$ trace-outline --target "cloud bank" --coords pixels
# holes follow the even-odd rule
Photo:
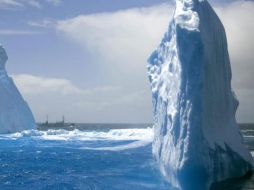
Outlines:
[[[174,9],[173,4],[162,4],[154,7],[128,9],[115,12],[102,13],[87,15],[83,15],[56,22],[54,21],[56,32],[64,40],[74,43],[78,46],[83,49],[84,53],[90,55],[92,63],[98,65],[102,69],[110,88],[101,86],[102,91],[93,89],[82,89],[76,86],[66,79],[51,79],[35,76],[15,76],[15,80],[23,93],[36,112],[40,112],[44,113],[50,109],[52,115],[61,113],[56,113],[59,108],[66,114],[76,111],[72,121],[111,122],[148,122],[152,121],[151,93],[149,87],[146,74],[146,61],[150,54],[158,45],[164,33],[167,29],[168,23]],[[240,101],[240,107],[238,113],[238,121],[243,122],[253,121],[254,113],[253,109],[254,105],[254,87],[253,78],[254,66],[253,62],[254,42],[254,38],[250,37],[254,31],[254,23],[252,20],[254,16],[254,2],[248,1],[237,1],[232,3],[215,7],[216,11],[224,24],[227,32],[230,53],[233,73],[233,86],[237,94]],[[37,85],[41,89],[37,89],[42,91],[39,99],[33,92]],[[52,23],[48,22],[41,23],[43,27],[52,26]],[[43,103],[38,104],[40,98],[46,98]],[[45,105],[51,105],[51,107],[46,108]],[[90,80],[96,80],[94,77]],[[28,77],[36,77],[32,79]]]
[[[10,36],[11,35],[16,35],[14,36],[21,35],[39,35],[44,33],[40,31],[38,31],[24,30],[20,30],[4,29],[0,29],[0,35]]]
[[[38,0],[0,0],[0,10],[1,8],[6,9],[10,9],[22,8],[27,7],[42,8],[42,2],[44,1]],[[62,2],[62,0],[46,0],[43,2],[45,2],[52,5],[56,6],[61,4]]]
[[[56,28],[59,31],[66,37],[72,40],[82,47],[85,51],[89,52],[94,59],[94,63],[100,63],[102,67],[118,80],[125,82],[127,78],[142,78],[142,82],[146,78],[145,74],[146,60],[151,52],[158,44],[165,31],[167,30],[168,21],[173,11],[173,7],[168,4],[162,4],[164,5],[146,8],[138,8],[107,13],[103,13],[88,15],[84,15],[58,22]]]
[[[94,58],[94,62],[100,63],[112,76],[123,84],[128,83],[133,83],[132,89],[143,88],[148,94],[146,79],[146,60],[151,52],[158,44],[167,28],[169,19],[172,14],[174,9],[172,4],[162,4],[162,5],[146,8],[141,8],[126,10],[110,13],[105,13],[90,15],[84,15],[58,22],[57,26],[57,30],[63,33],[65,37],[71,39],[87,51],[91,53]],[[253,20],[254,14],[254,2],[248,1],[238,1],[222,6],[217,5],[216,11],[224,24],[227,33],[233,73],[233,86],[241,102],[237,117],[241,121],[253,121],[254,116],[253,111],[253,107],[254,77],[253,73],[254,71],[253,57],[254,47],[254,38],[250,37],[254,30],[254,24]]]
[[[254,14],[254,1],[237,1],[224,7],[218,7],[216,10],[222,21],[226,29],[227,35],[232,68],[233,76],[233,87],[240,101],[240,106],[238,112],[238,120],[242,122],[254,122],[254,113],[253,109],[254,105],[254,101],[253,97],[254,93],[254,56],[253,54],[254,50],[254,38],[251,37],[254,30],[254,24],[253,20]]]
[[[57,118],[61,119],[62,115],[65,115],[68,121],[79,122],[112,122],[110,123],[128,121],[141,122],[139,113],[142,112],[144,107],[146,94],[143,90],[134,91],[128,94],[125,89],[119,86],[104,86],[97,88],[85,89],[75,85],[70,80],[61,78],[51,78],[26,74],[20,75],[11,75],[15,83],[24,96],[29,103],[34,113],[37,117],[37,121],[45,121],[47,113],[51,117],[50,121],[55,121],[51,118]],[[40,114],[45,112],[45,115]],[[67,116],[73,116],[70,118]]]

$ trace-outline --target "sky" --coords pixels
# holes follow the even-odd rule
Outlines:
[[[149,55],[159,44],[162,37],[166,31],[174,9],[174,4],[169,0],[52,0],[0,0],[0,42],[6,49],[9,59],[6,66],[8,72],[12,77],[33,112],[35,117],[38,122],[44,121],[49,114],[49,121],[61,120],[63,114],[69,122],[114,123],[134,123],[153,122],[151,94],[146,72],[146,62]],[[254,62],[254,39],[251,34],[254,33],[254,2],[241,0],[211,0],[210,3],[214,6],[226,29],[228,40],[233,76],[232,84],[240,103],[237,115],[238,122],[254,122]]]

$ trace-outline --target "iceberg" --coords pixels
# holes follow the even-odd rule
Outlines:
[[[0,45],[0,133],[11,133],[21,131],[27,129],[32,129],[36,127],[35,121],[32,113],[26,102],[25,102],[15,85],[13,81],[8,75],[5,69],[5,65],[8,58],[8,57],[4,48]]]
[[[153,99],[154,125],[154,132],[153,153],[159,165],[161,172],[173,187],[182,190],[207,190],[211,188],[212,184],[232,178],[241,177],[252,170],[253,162],[251,155],[245,146],[238,126],[235,117],[236,111],[239,103],[231,87],[231,80],[232,76],[226,36],[225,30],[220,20],[207,0],[176,0],[176,8],[168,29],[158,48],[152,54],[148,60],[148,75],[151,86]]]

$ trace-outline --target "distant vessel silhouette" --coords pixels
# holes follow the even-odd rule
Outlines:
[[[40,124],[39,123],[39,128],[60,128],[65,127],[65,118],[66,117],[62,116],[62,121],[58,121],[54,123],[49,123],[48,116],[47,114],[47,118],[45,122]]]

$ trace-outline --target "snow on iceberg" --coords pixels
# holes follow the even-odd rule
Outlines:
[[[240,177],[244,175],[252,169],[253,160],[250,154],[246,149],[235,118],[235,114],[238,106],[238,102],[231,88],[231,70],[225,31],[223,26],[220,20],[210,5],[206,0],[176,0],[176,7],[173,18],[163,39],[157,50],[153,52],[148,61],[148,73],[152,91],[155,123],[155,133],[153,147],[153,152],[163,174],[172,185],[177,188],[183,190],[206,190],[210,188],[213,183],[225,180],[229,178]]]
[[[8,58],[4,48],[0,45],[0,133],[9,133],[14,132],[21,131],[25,129],[31,129],[36,127],[35,121],[33,116],[27,104],[23,99],[21,95],[15,85],[12,79],[8,76],[6,71],[5,68],[5,64]]]

